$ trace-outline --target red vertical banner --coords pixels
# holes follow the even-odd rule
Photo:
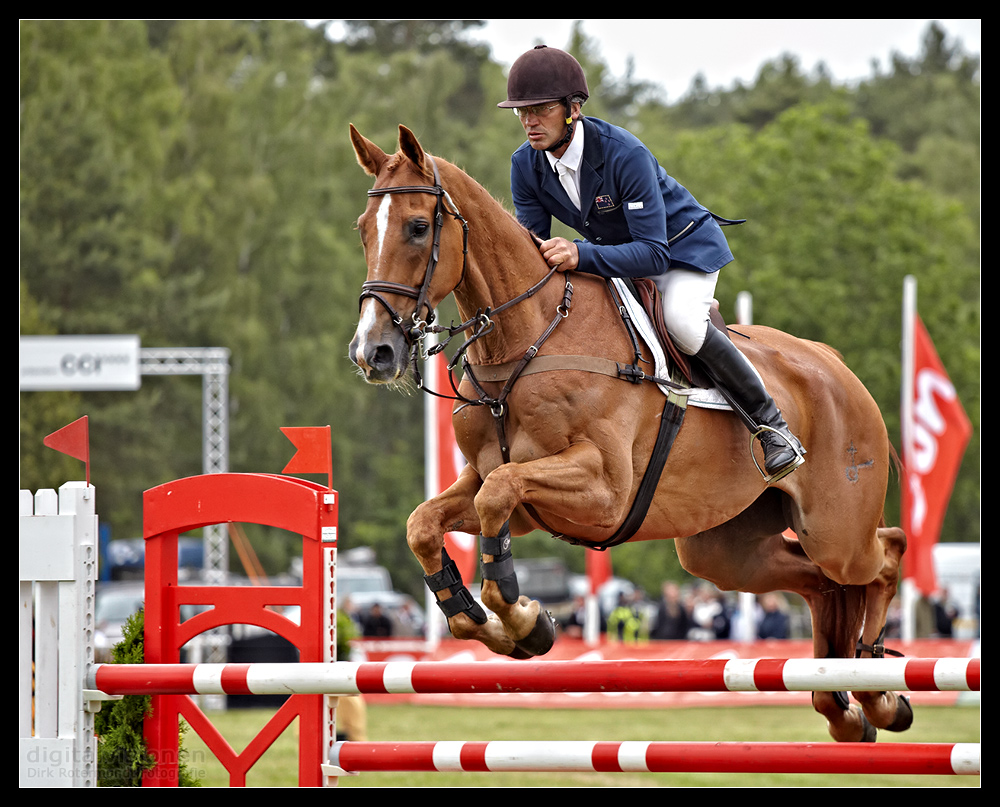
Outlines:
[[[919,591],[926,595],[932,594],[936,587],[932,548],[937,542],[959,467],[973,429],[928,333],[918,317],[913,316],[912,376],[908,385],[909,400],[904,400],[904,434],[903,461],[905,477],[902,494],[902,525],[907,537],[905,578],[911,578]]]
[[[604,551],[586,551],[586,571],[589,581],[591,594],[596,595],[600,587],[612,577],[611,550]]]
[[[452,417],[454,401],[450,397],[428,396],[427,404],[430,408],[430,416],[427,421],[426,468],[428,476],[427,494],[429,498],[441,493],[454,483],[467,463],[456,442]],[[455,562],[465,583],[469,584],[475,577],[478,553],[475,536],[461,532],[450,532],[445,534],[445,545],[449,555]],[[451,384],[447,381],[449,374],[445,353],[440,353],[427,364],[428,388],[447,396],[451,389]]]

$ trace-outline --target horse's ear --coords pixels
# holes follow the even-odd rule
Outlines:
[[[359,165],[371,176],[377,176],[381,167],[387,159],[387,155],[377,146],[359,133],[352,123],[350,126],[350,135]]]
[[[408,158],[423,172],[429,176],[432,176],[432,171],[427,169],[425,153],[413,132],[403,125],[399,125],[399,150]]]

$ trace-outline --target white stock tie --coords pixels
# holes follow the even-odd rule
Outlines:
[[[566,191],[571,201],[579,211],[581,206],[579,192],[576,186],[575,177],[575,171],[561,162],[557,162],[556,166],[562,186]]]

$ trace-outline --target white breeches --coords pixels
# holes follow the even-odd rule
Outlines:
[[[714,300],[719,271],[709,273],[677,268],[652,278],[656,284],[662,296],[664,319],[668,331],[681,351],[689,355],[697,354],[704,342],[709,324],[709,313]]]

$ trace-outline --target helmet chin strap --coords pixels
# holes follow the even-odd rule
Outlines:
[[[566,133],[562,139],[545,149],[546,151],[553,152],[571,141],[575,128],[575,123],[571,115],[571,109],[568,102],[564,102],[567,109],[566,126]]]

